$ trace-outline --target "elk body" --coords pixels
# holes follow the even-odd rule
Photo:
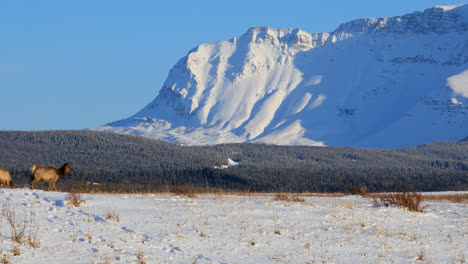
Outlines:
[[[1,168],[0,169],[0,184],[3,189],[4,185],[8,187],[13,187],[14,185],[10,174],[8,170]]]
[[[40,181],[43,181],[49,183],[48,191],[50,191],[52,186],[56,192],[56,188],[55,184],[57,180],[65,177],[68,172],[73,172],[73,169],[66,163],[59,168],[57,168],[50,166],[46,167],[35,165],[32,166],[30,170],[31,180],[31,188],[34,189],[34,184]]]

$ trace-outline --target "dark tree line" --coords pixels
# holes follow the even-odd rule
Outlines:
[[[97,183],[132,184],[159,186],[174,186],[187,184],[199,187],[249,190],[253,191],[330,192],[345,191],[358,184],[364,184],[372,191],[392,191],[396,190],[421,191],[468,190],[468,141],[452,142],[438,142],[425,145],[393,150],[363,149],[340,147],[279,146],[259,144],[227,144],[199,147],[180,146],[161,141],[135,136],[93,131],[46,131],[34,132],[0,131],[0,167],[9,169],[16,184],[21,186],[28,183],[30,178],[28,171],[33,164],[59,166],[68,161],[75,171],[67,180]],[[223,170],[215,168],[227,164],[228,157],[240,164]]]

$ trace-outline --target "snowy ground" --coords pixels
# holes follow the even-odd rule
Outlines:
[[[222,196],[206,195],[191,199],[170,195],[85,195],[86,203],[78,207],[70,207],[65,200],[66,193],[24,189],[0,189],[0,206],[8,205],[16,214],[18,219],[31,218],[37,225],[30,225],[29,230],[38,230],[39,247],[34,248],[26,244],[19,245],[11,240],[11,229],[4,214],[0,214],[0,245],[2,262],[21,263],[138,263],[143,260],[147,263],[408,263],[419,262],[418,255],[426,263],[462,263],[468,259],[468,206],[464,204],[442,203],[425,203],[428,207],[424,213],[416,213],[397,208],[375,207],[373,201],[355,196],[336,198],[305,198],[307,202],[299,203],[273,201],[273,197]],[[105,219],[112,212],[119,220]],[[14,256],[14,247],[20,255]]]

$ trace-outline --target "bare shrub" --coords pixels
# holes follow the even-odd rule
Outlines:
[[[423,212],[424,208],[420,205],[423,200],[421,193],[413,192],[407,193],[409,192],[402,192],[401,193],[381,194],[377,195],[378,199],[374,199],[374,205],[381,206],[396,206],[399,208],[405,208],[410,211],[419,212]]]
[[[186,184],[179,186],[177,186],[173,192],[177,195],[179,195],[184,196],[189,198],[193,198],[197,197],[195,188]]]
[[[28,223],[27,215],[25,213],[24,215],[24,219],[19,219],[16,213],[12,208],[8,200],[4,203],[2,212],[8,223],[10,227],[11,231],[11,240],[19,244],[23,243],[23,239]]]
[[[27,213],[23,213],[24,217],[18,216],[16,212],[10,205],[9,201],[6,201],[3,206],[2,213],[6,219],[10,227],[11,233],[11,240],[19,244],[25,243],[30,246],[34,248],[38,248],[40,244],[39,233],[39,225],[36,220],[33,216],[32,212],[29,213],[29,218]]]
[[[81,204],[85,202],[85,201],[82,197],[82,193],[80,193],[75,190],[71,190],[67,195],[65,198],[68,204],[77,207],[81,205]]]

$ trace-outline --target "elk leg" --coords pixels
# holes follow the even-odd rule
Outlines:
[[[34,189],[34,183],[35,185],[38,181],[35,179],[31,181],[31,189]]]

